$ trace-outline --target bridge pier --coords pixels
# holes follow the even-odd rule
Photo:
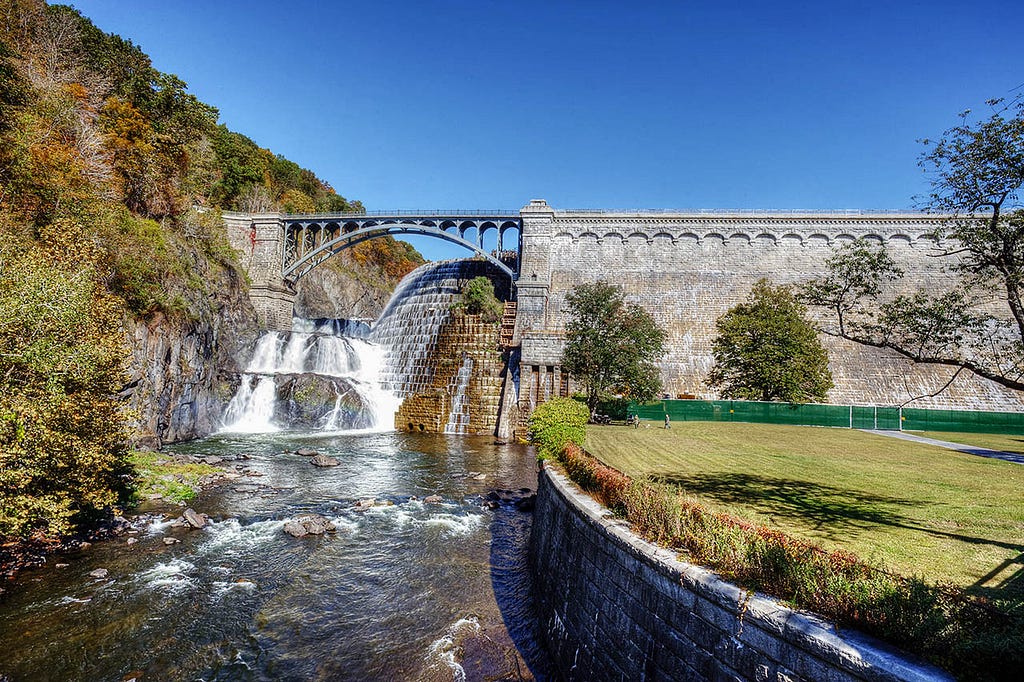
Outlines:
[[[296,294],[293,285],[281,276],[284,248],[283,215],[276,213],[254,214],[224,213],[224,219],[230,243],[239,255],[239,259],[250,279],[249,296],[261,323],[267,330],[288,331],[291,327],[293,307]]]

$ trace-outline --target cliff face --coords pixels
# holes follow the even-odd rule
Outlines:
[[[377,319],[387,303],[394,288],[395,282],[378,281],[372,278],[359,277],[342,264],[327,263],[311,272],[299,282],[293,313],[299,317],[310,319],[322,318],[351,319],[370,321]]]
[[[208,300],[192,301],[199,315],[172,320],[159,313],[146,321],[131,321],[126,330],[132,350],[127,395],[136,418],[136,442],[150,447],[205,436],[219,429],[221,415],[237,384],[237,378],[250,348],[258,333],[255,313],[246,295],[244,284],[234,269],[203,273],[214,280]],[[197,299],[203,292],[195,292]]]
[[[335,255],[300,280],[294,306],[294,315],[305,318],[339,318],[371,321],[377,319],[388,302],[395,288],[404,276],[426,261],[412,246],[389,237],[383,237],[359,244]]]

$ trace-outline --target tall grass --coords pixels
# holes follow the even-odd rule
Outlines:
[[[575,483],[629,522],[641,537],[679,551],[686,560],[712,569],[741,586],[776,596],[796,607],[811,610],[841,625],[866,632],[925,658],[964,679],[1018,679],[1024,662],[1024,619],[1000,611],[982,598],[968,596],[959,588],[929,584],[920,579],[896,575],[871,566],[849,552],[825,550],[816,545],[730,515],[712,511],[675,486],[648,479],[633,479],[595,459],[571,441],[560,450],[558,460]]]

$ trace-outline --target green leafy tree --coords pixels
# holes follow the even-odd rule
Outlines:
[[[644,401],[652,399],[661,389],[660,373],[655,363],[664,355],[665,333],[642,306],[626,303],[622,288],[602,281],[591,284],[577,285],[566,297],[568,316],[562,366],[583,386],[591,414],[595,412],[602,397],[610,393],[618,393],[629,399]]]
[[[493,282],[486,276],[478,276],[467,283],[463,291],[463,302],[467,313],[481,316],[482,321],[492,323],[500,321],[503,311],[503,305],[495,295]]]
[[[773,287],[766,279],[760,279],[754,286],[747,300],[731,308],[716,321],[717,335],[713,343],[715,364],[707,380],[709,386],[720,389],[724,397],[752,400],[798,402],[824,400],[833,384],[826,352],[818,340],[816,331],[805,318],[806,309],[786,287]]]
[[[891,349],[913,361],[944,364],[959,368],[939,393],[965,369],[1010,388],[1024,390],[1024,217],[1020,191],[1024,183],[1024,103],[1019,100],[1007,105],[1000,100],[990,100],[993,111],[985,121],[970,121],[970,111],[961,115],[962,123],[948,130],[937,140],[921,140],[927,146],[918,163],[930,176],[932,191],[922,205],[926,210],[948,216],[936,235],[948,237],[950,247],[944,254],[952,270],[960,275],[947,288],[901,293],[886,285],[902,276],[882,247],[856,243],[839,248],[827,263],[827,275],[804,285],[802,300],[831,312],[831,324],[824,320],[822,331],[867,345]],[[988,313],[1002,301],[1008,314]]]
[[[806,284],[798,294],[801,299],[814,305],[821,306],[834,313],[839,335],[845,335],[850,322],[849,317],[854,315],[853,326],[857,327],[859,314],[863,312],[861,302],[866,298],[878,297],[886,283],[899,279],[903,273],[885,250],[872,244],[861,238],[838,249],[826,261],[827,275]]]
[[[925,209],[950,215],[945,232],[957,241],[958,269],[984,283],[995,282],[1001,290],[1017,327],[1018,338],[1024,337],[1024,305],[1021,286],[1024,281],[1024,205],[1019,194],[1024,181],[1024,100],[1005,106],[999,99],[988,102],[995,110],[987,120],[969,123],[969,111],[962,114],[962,123],[948,130],[937,140],[922,140],[928,149],[920,158],[920,165],[931,174],[932,191],[925,205]]]

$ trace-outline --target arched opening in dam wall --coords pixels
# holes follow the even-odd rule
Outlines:
[[[541,632],[554,666],[565,680],[617,679],[630,680],[805,680],[915,682],[952,680],[944,671],[912,661],[878,641],[848,630],[838,635],[835,627],[814,617],[794,611],[765,596],[750,593],[717,577],[713,572],[677,560],[674,553],[644,541],[549,466],[540,471],[535,514],[530,544],[530,565]]]

